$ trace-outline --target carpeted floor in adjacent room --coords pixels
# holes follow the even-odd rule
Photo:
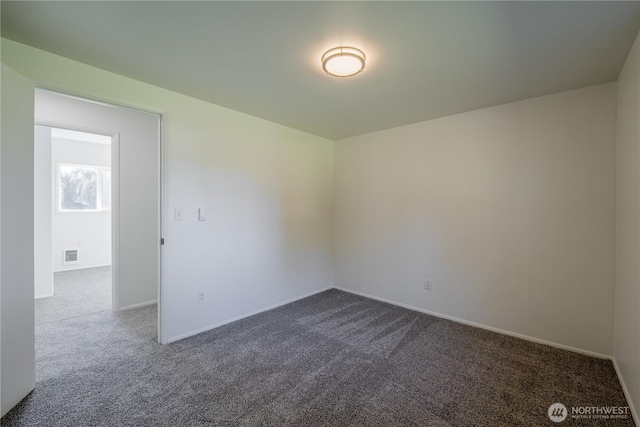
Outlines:
[[[35,300],[35,318],[36,328],[48,322],[58,321],[99,312],[112,310],[111,266],[74,270],[54,273],[54,297]],[[56,329],[49,332],[55,334]]]
[[[570,406],[627,406],[611,362],[564,351],[448,321],[335,290],[331,290],[166,346],[156,343],[156,306],[118,313],[108,310],[39,322],[37,326],[37,389],[1,420],[3,426],[426,426],[533,426],[554,425],[547,416],[548,407],[556,401]],[[632,420],[568,420],[563,425],[633,425]]]

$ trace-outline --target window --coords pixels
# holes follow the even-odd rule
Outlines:
[[[80,211],[91,212],[111,210],[111,172],[109,167],[93,165],[63,164],[58,164],[58,200],[57,207],[59,211],[63,212]]]

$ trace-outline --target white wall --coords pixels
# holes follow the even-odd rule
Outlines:
[[[39,123],[104,135],[119,135],[119,151],[118,162],[112,162],[112,187],[118,188],[117,195],[114,199],[119,203],[119,232],[115,231],[115,238],[120,240],[119,259],[113,272],[119,279],[119,288],[114,289],[115,310],[156,302],[157,296],[159,257],[159,220],[158,216],[159,196],[159,157],[158,139],[159,135],[159,119],[157,115],[85,101],[47,91],[36,90],[35,117]],[[118,167],[121,185],[114,181]],[[3,61],[5,57],[3,44]]]
[[[617,249],[615,295],[615,346],[614,355],[628,395],[636,409],[636,421],[638,405],[640,401],[640,36],[636,40],[618,80],[617,113]]]
[[[36,125],[34,139],[34,266],[35,298],[51,297],[54,292],[53,286],[52,233],[52,214],[51,210],[52,202],[51,131],[50,127]]]
[[[57,207],[57,203],[55,199],[51,207],[53,222],[52,236],[53,258],[53,271],[55,272],[102,266],[111,265],[111,211],[91,212],[61,212]],[[51,142],[51,153],[50,162],[52,190],[57,196],[57,165],[61,163],[71,163],[111,167],[111,146],[106,144],[75,141],[53,138]],[[63,254],[65,249],[78,249],[78,264],[63,265]],[[156,299],[154,294],[152,299]]]
[[[614,347],[612,334],[615,243],[615,84],[606,84],[466,113],[338,141],[335,146],[335,252],[334,285],[517,334],[610,356]],[[424,279],[433,279],[433,291],[423,290]]]
[[[232,319],[332,286],[331,252],[332,142],[324,139],[85,65],[4,39],[2,60],[29,76],[39,84],[105,100],[163,113],[164,121],[164,254],[164,279],[161,323],[164,343]],[[200,223],[196,218],[197,207],[207,208],[208,220]],[[184,221],[173,221],[176,207],[184,208]],[[205,303],[198,304],[198,291],[205,292]]]
[[[2,232],[0,236],[0,280],[1,284],[0,337],[0,359],[1,417],[35,387],[34,267],[34,171],[33,84],[2,63],[1,82],[1,94],[2,114],[0,128],[1,155],[0,180],[0,220],[2,224]]]

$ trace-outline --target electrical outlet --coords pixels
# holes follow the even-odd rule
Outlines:
[[[429,291],[432,290],[433,284],[432,280],[428,279],[425,279],[424,284],[424,289]]]
[[[205,293],[203,291],[199,291],[198,294],[198,304],[201,304],[205,302]]]
[[[183,208],[175,208],[174,213],[174,220],[177,221],[182,221],[183,219],[184,213]]]

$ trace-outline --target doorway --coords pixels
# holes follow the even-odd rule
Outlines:
[[[35,300],[35,386],[60,381],[70,381],[69,373],[84,369],[91,370],[101,365],[101,349],[124,343],[131,334],[142,334],[149,340],[159,339],[158,303],[160,277],[160,115],[158,115],[36,88],[35,92],[34,177],[34,271],[48,269],[48,274],[37,274],[34,290],[39,291],[38,277],[48,277],[51,283],[50,291],[54,296]],[[51,193],[42,210],[50,212],[50,223],[39,219],[37,193],[46,191],[46,186]],[[51,227],[51,241],[47,244],[41,244],[38,224]],[[48,161],[39,158],[41,148],[48,152]],[[49,177],[49,183],[38,183],[39,174]]]
[[[95,237],[90,244],[88,237],[96,230],[86,229],[80,233],[66,232],[59,246],[52,240],[53,270],[70,270],[76,267],[97,267],[112,264],[112,310],[116,312],[157,304],[160,280],[160,264],[161,142],[160,138],[161,120],[160,115],[41,89],[35,89],[35,121],[44,133],[51,128],[51,135],[79,139],[93,139],[89,144],[84,141],[67,142],[72,147],[70,156],[51,164],[51,175],[56,182],[52,185],[52,211],[64,219],[81,218],[83,222],[100,219],[111,225],[111,250],[99,249]],[[75,184],[70,187],[69,200],[61,200],[61,179],[66,173]],[[96,180],[95,192],[82,201],[83,179],[87,183]],[[90,209],[71,213],[77,207]],[[71,221],[77,228],[80,220]]]
[[[157,340],[161,334],[159,295],[161,287],[160,238],[161,234],[161,158],[162,148],[160,115],[34,88],[34,82],[2,63],[2,139],[1,171],[2,175],[2,234],[2,300],[2,346],[2,412],[2,416],[34,389],[36,382],[36,343],[34,325],[34,123],[66,129],[74,129],[105,135],[117,135],[123,148],[111,152],[120,159],[120,173],[112,175],[112,185],[120,194],[112,200],[113,224],[113,274],[122,286],[114,290],[113,300],[118,313],[110,314],[134,318],[128,324],[139,324],[138,312],[157,313],[146,317],[145,330],[150,340]],[[54,367],[60,370],[70,363],[71,370],[78,370],[78,364],[66,357],[81,351],[88,353],[87,360],[99,354],[87,343],[69,343],[69,334],[63,334],[55,343],[69,346]],[[93,327],[90,337],[103,341],[109,336],[119,341],[125,336],[121,333],[107,334]],[[80,330],[89,329],[84,317],[77,317]],[[119,312],[138,307],[142,310],[130,310],[131,316]]]
[[[112,170],[118,171],[118,164],[112,165],[112,154],[115,137],[37,124],[34,133],[34,286],[36,327],[43,322],[59,320],[114,309],[112,290],[117,284],[113,283],[112,266]]]

